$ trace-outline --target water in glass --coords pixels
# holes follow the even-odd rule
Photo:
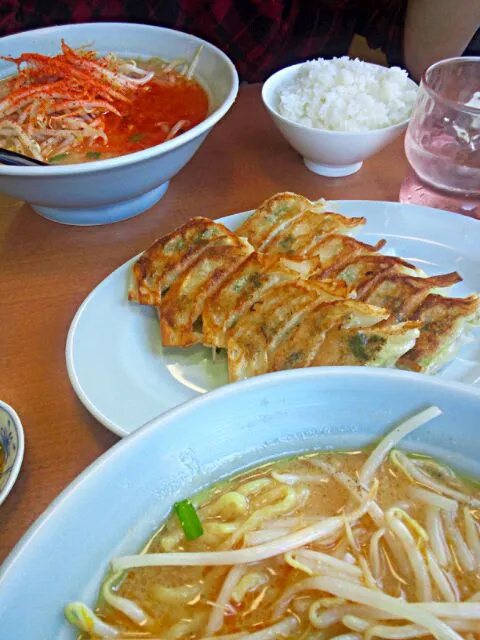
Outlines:
[[[423,75],[414,111],[405,137],[405,151],[412,170],[403,181],[399,201],[426,205],[456,211],[480,218],[480,57],[466,57],[445,60],[432,65]]]

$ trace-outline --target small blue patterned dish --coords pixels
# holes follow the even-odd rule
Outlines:
[[[17,414],[12,407],[4,402],[0,401],[0,506],[6,498],[13,486],[19,473],[23,458],[24,450],[24,435],[21,422]]]

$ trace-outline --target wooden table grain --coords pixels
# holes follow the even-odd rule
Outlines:
[[[279,191],[292,190],[311,198],[397,200],[401,181],[407,170],[402,137],[367,161],[359,173],[343,178],[325,178],[317,176],[305,168],[300,157],[290,148],[272,124],[261,103],[259,86],[241,87],[238,99],[228,115],[217,126],[192,160],[173,180],[164,198],[152,209],[133,219],[103,227],[69,227],[50,222],[35,213],[26,205],[0,194],[0,398],[13,406],[21,418],[25,432],[25,455],[20,475],[10,495],[0,507],[0,564],[28,528],[62,490],[86,467],[116,442],[117,438],[94,419],[79,402],[68,380],[64,356],[67,331],[78,306],[90,291],[115,268],[147,246],[153,239],[197,214],[215,218],[256,207],[263,199]]]

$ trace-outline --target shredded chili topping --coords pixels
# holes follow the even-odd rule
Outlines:
[[[158,144],[190,128],[205,118],[208,110],[208,99],[204,89],[191,77],[198,54],[189,66],[184,61],[162,62],[157,73],[142,69],[133,61],[128,61],[111,54],[99,58],[94,51],[75,51],[62,40],[62,52],[54,57],[27,52],[16,58],[9,57],[3,58],[16,64],[19,72],[6,82],[7,93],[0,101],[0,145],[40,160],[55,162],[65,161],[72,151],[83,152],[85,161],[132,152]]]

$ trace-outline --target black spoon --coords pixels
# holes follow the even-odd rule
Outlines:
[[[0,164],[12,166],[50,166],[49,164],[44,162],[24,155],[19,153],[15,152],[2,148],[0,148]]]

